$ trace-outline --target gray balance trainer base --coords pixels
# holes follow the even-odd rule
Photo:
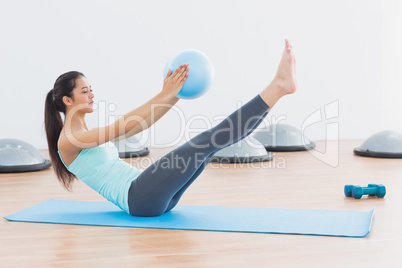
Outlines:
[[[256,139],[263,144],[267,151],[277,152],[281,152],[302,151],[309,150],[315,148],[315,143],[304,137],[304,140],[301,131],[295,127],[285,124],[272,124],[264,129],[258,129],[251,135]]]
[[[250,163],[268,161],[272,159],[274,155],[270,152],[267,152],[262,144],[259,141],[249,136],[242,140],[232,145],[227,147],[220,150],[211,158],[210,162],[229,163]]]
[[[359,147],[354,149],[354,152],[356,155],[369,157],[388,158],[402,158],[402,133],[394,131],[383,131],[375,134],[370,137]]]
[[[0,173],[9,173],[26,172],[42,170],[50,167],[51,165],[50,161],[43,158],[42,154],[33,146],[28,143],[21,140],[15,139],[0,139]]]
[[[114,143],[117,148],[119,152],[119,157],[122,158],[131,158],[145,156],[149,154],[149,149],[146,147],[142,146],[139,142],[135,137],[136,136],[132,136],[128,138]]]

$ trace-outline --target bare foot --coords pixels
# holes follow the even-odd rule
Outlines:
[[[289,41],[285,38],[285,47],[282,56],[281,60],[278,67],[277,73],[274,79],[280,85],[282,89],[284,94],[290,94],[295,92],[297,88],[297,83],[295,75],[295,58],[294,54],[292,50],[292,46]]]
[[[279,64],[276,75],[272,81],[260,94],[261,98],[272,108],[279,99],[285,95],[294,93],[297,89],[297,82],[295,76],[295,57],[290,42],[285,38],[285,46],[280,63]]]

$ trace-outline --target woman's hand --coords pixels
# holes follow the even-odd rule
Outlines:
[[[162,92],[166,94],[170,97],[173,97],[177,95],[181,89],[188,76],[189,64],[183,64],[175,70],[173,74],[171,74],[171,69],[169,69],[164,81]]]

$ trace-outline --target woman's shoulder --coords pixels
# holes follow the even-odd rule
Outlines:
[[[63,128],[59,135],[58,144],[59,151],[63,151],[71,153],[78,153],[83,149],[74,144],[74,133],[78,132],[70,129],[65,129]]]
[[[75,146],[74,145],[71,141],[72,139],[69,135],[74,135],[73,131],[62,130],[59,136],[58,145],[58,149],[66,165],[69,166],[75,159],[80,153],[82,149]]]
[[[57,140],[61,141],[59,140],[64,137],[66,135],[72,132],[61,132],[59,136],[59,139]]]

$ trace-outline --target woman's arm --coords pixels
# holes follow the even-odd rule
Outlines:
[[[188,75],[188,65],[182,64],[172,75],[170,69],[164,81],[162,92],[159,93],[146,103],[126,114],[113,123],[104,127],[95,128],[90,130],[77,130],[65,135],[67,139],[60,139],[60,145],[65,148],[69,148],[70,152],[78,151],[82,149],[95,147],[99,145],[115,139],[121,136],[125,136],[130,132],[134,133],[139,130],[149,128],[152,124],[152,109],[156,107],[160,106],[156,115],[158,119],[164,115],[172,106],[169,104],[177,102],[176,96],[181,89]],[[74,111],[72,114],[68,113],[66,116],[66,121],[74,115]],[[168,107],[162,107],[166,105]]]
[[[165,104],[160,104],[155,107],[153,107],[153,113],[145,119],[145,123],[144,124],[140,124],[135,127],[130,131],[124,135],[118,137],[111,141],[115,142],[126,139],[139,133],[150,127],[154,124],[168,112],[168,111],[181,99],[177,97],[173,97],[172,99]]]

